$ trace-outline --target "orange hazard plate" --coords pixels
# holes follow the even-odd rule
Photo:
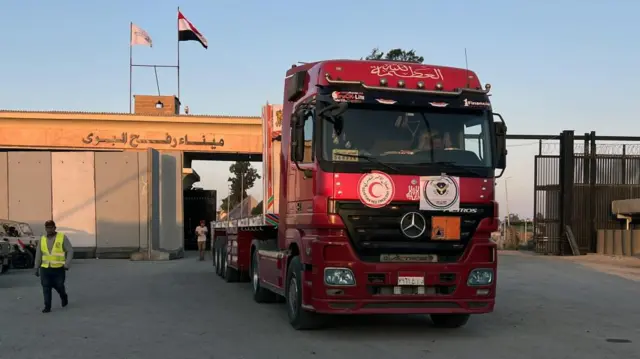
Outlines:
[[[460,217],[443,216],[441,217],[432,217],[431,240],[460,240],[461,226],[461,221]]]

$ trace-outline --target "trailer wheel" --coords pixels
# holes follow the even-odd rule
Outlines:
[[[220,277],[222,277],[222,273],[221,256],[222,258],[221,252],[220,243],[221,242],[217,241],[214,246],[214,254],[215,270],[216,274]]]
[[[225,270],[224,268],[225,273],[224,277],[227,283],[236,282],[239,280],[239,274],[237,270],[229,266],[226,266]]]
[[[292,327],[297,330],[302,330],[315,329],[321,327],[322,323],[320,315],[316,313],[305,310],[302,306],[302,265],[298,256],[292,258],[287,271],[286,300],[289,321]]]
[[[445,328],[458,328],[464,326],[468,321],[471,315],[467,314],[431,314],[430,317],[432,321],[436,327]]]
[[[237,270],[233,268],[228,265],[227,260],[226,243],[224,243],[223,246],[223,259],[222,264],[223,262],[222,269],[223,277],[227,283],[236,282],[237,282],[239,278],[239,274]]]
[[[251,277],[253,297],[254,301],[258,303],[267,303],[275,301],[276,297],[276,294],[260,286],[259,268],[259,264],[258,251],[259,250],[255,249],[252,254],[252,258],[250,271]]]

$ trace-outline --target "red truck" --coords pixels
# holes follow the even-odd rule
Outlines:
[[[212,223],[214,265],[218,274],[228,282],[251,281],[254,300],[259,303],[285,300],[290,323],[296,330],[318,327],[329,314],[429,314],[436,327],[462,327],[472,315],[492,312],[495,304],[497,253],[490,236],[498,227],[498,208],[494,191],[495,172],[506,168],[506,126],[501,116],[493,112],[489,99],[490,84],[482,86],[476,74],[468,69],[388,61],[326,60],[292,67],[285,76],[284,105],[266,105],[263,109],[264,155],[264,210],[261,216]]]

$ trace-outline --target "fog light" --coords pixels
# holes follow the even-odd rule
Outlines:
[[[346,268],[324,268],[324,280],[326,285],[337,286],[352,286],[356,284],[354,274],[350,269]]]
[[[483,296],[485,296],[489,294],[490,292],[490,290],[488,289],[479,289],[476,291],[476,295]]]
[[[493,278],[494,276],[493,269],[485,269],[479,268],[471,271],[468,277],[467,285],[472,286],[478,286],[489,285],[493,283]]]

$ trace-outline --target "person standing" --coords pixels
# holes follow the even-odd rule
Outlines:
[[[200,259],[200,262],[204,260],[206,245],[206,241],[208,230],[208,229],[205,224],[205,220],[201,220],[200,225],[196,228],[195,232],[197,237],[197,241]]]
[[[54,220],[47,220],[45,224],[46,235],[41,236],[39,244],[36,246],[35,265],[36,271],[35,275],[40,278],[43,291],[44,301],[44,306],[43,313],[48,313],[51,311],[52,299],[52,289],[55,289],[60,296],[62,307],[68,306],[68,296],[65,286],[66,272],[69,268],[73,255],[73,248],[68,238],[64,233],[56,231],[56,226]]]

